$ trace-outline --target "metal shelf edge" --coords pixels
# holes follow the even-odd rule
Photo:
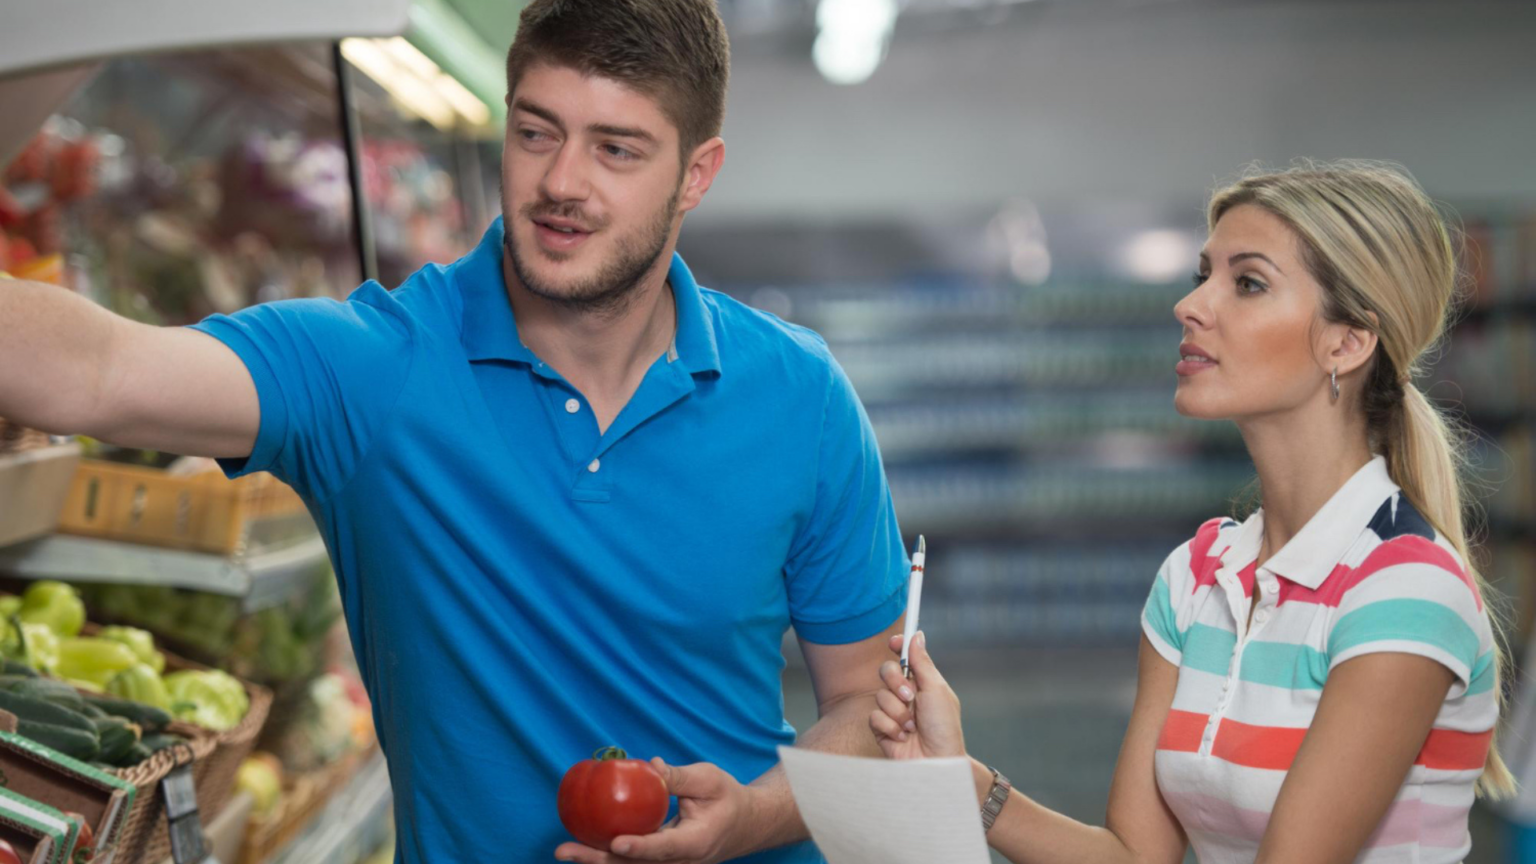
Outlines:
[[[264,552],[241,559],[196,552],[144,546],[95,538],[55,535],[0,549],[0,571],[24,577],[101,583],[166,585],[240,597],[253,596],[269,597],[322,560],[326,557],[324,542],[318,535],[282,549]]]

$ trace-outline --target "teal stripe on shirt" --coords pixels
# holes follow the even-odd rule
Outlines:
[[[1443,604],[1421,599],[1393,599],[1374,602],[1346,614],[1337,621],[1328,637],[1328,655],[1337,656],[1357,646],[1376,641],[1398,640],[1419,642],[1442,649],[1471,669],[1478,657],[1479,641],[1477,634],[1455,610]]]
[[[1182,666],[1221,675],[1228,674],[1237,639],[1234,633],[1219,628],[1197,623],[1186,632]]]
[[[1172,606],[1169,587],[1163,576],[1158,574],[1144,610],[1144,618],[1164,643],[1176,650],[1183,651],[1184,635],[1177,630],[1176,614]]]
[[[1495,672],[1492,651],[1480,657],[1471,672],[1470,683],[1465,695],[1477,695],[1493,689],[1495,678]]]
[[[1279,642],[1252,641],[1245,648],[1239,675],[1242,681],[1298,690],[1321,690],[1326,680],[1329,663],[1326,655],[1305,645]]]

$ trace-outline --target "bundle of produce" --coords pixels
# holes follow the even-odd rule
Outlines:
[[[18,733],[81,761],[120,769],[137,764],[159,750],[185,741],[186,737],[168,733],[168,726],[179,717],[204,719],[220,723],[238,723],[228,699],[211,709],[194,697],[176,702],[161,675],[166,661],[148,632],[128,627],[93,628],[93,635],[81,635],[86,619],[85,606],[73,586],[53,581],[39,581],[29,586],[21,596],[0,596],[0,708],[18,715]],[[183,684],[178,689],[190,698],[201,694]]]
[[[0,456],[48,446],[51,440],[47,434],[23,426],[0,417]]]
[[[137,702],[78,690],[65,682],[35,676],[26,666],[8,660],[0,680],[0,708],[18,717],[17,733],[75,759],[105,768],[126,768],[141,763],[160,750],[187,742],[187,737],[169,731],[174,718],[166,711]]]

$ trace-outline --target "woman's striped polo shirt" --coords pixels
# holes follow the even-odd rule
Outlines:
[[[1143,613],[1143,630],[1156,651],[1180,668],[1176,693],[1157,746],[1155,765],[1159,790],[1189,836],[1201,864],[1253,861],[1290,765],[1304,740],[1331,670],[1351,658],[1381,651],[1429,656],[1457,676],[1426,741],[1394,802],[1358,859],[1362,862],[1460,862],[1469,850],[1468,815],[1497,720],[1491,628],[1480,597],[1454,548],[1413,508],[1390,478],[1383,458],[1377,457],[1352,477],[1286,546],[1259,568],[1256,561],[1263,533],[1262,510],[1242,523],[1213,519],[1165,561]]]

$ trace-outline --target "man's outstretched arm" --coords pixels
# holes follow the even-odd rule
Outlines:
[[[251,453],[260,421],[259,403],[253,379],[237,355],[215,338],[186,328],[156,327],[130,321],[62,288],[27,281],[0,280],[0,416],[54,434],[84,434],[115,444],[182,454],[216,457],[244,457]]]

